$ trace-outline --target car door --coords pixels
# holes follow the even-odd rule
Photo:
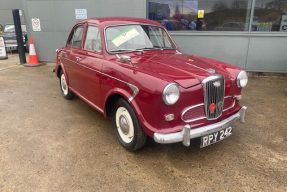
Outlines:
[[[101,110],[103,106],[100,105],[101,101],[100,87],[101,85],[101,73],[103,62],[102,44],[100,32],[98,27],[94,25],[88,25],[85,34],[85,39],[84,37],[82,48],[77,51],[78,61],[79,67],[77,71],[77,79],[79,80],[77,84],[80,94],[97,108]]]
[[[78,91],[77,81],[78,82],[76,75],[77,67],[78,69],[77,63],[78,61],[77,60],[78,56],[77,53],[80,48],[83,35],[84,27],[84,25],[77,25],[79,26],[75,26],[73,30],[69,40],[62,54],[62,62],[63,62],[67,77],[68,77],[69,81],[69,85],[72,89],[74,91]]]

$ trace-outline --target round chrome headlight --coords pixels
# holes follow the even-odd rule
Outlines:
[[[180,90],[179,86],[175,83],[171,83],[169,84],[164,88],[162,96],[163,100],[164,101],[166,105],[171,105],[175,104],[178,100],[180,96]]]
[[[237,85],[240,89],[241,88],[245,87],[248,81],[248,77],[246,72],[244,71],[242,71],[238,74],[237,79]]]

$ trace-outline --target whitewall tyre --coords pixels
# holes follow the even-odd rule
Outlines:
[[[146,142],[147,136],[144,131],[143,131],[138,119],[133,109],[130,105],[126,100],[121,98],[122,99],[117,100],[117,101],[113,109],[113,123],[116,133],[118,139],[122,146],[129,151],[134,151],[138,150],[144,146]]]
[[[73,99],[74,95],[74,94],[69,88],[67,84],[66,78],[64,73],[63,72],[62,70],[60,73],[60,86],[62,93],[63,97],[69,100],[72,99]]]

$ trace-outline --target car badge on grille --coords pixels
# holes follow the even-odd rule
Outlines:
[[[211,74],[214,74],[215,72],[215,70],[211,68],[207,69],[207,72]]]
[[[213,82],[214,87],[220,87],[221,84],[220,81],[217,81]]]
[[[223,102],[221,100],[217,105],[219,109],[221,109],[223,105]]]
[[[216,81],[212,84],[216,87],[220,87],[221,85],[220,81]]]
[[[210,112],[214,112],[216,108],[216,106],[213,102],[209,107]]]

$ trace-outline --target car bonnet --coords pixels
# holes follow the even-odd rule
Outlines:
[[[137,67],[152,71],[159,74],[167,77],[178,83],[181,86],[185,88],[191,87],[201,83],[203,79],[214,74],[221,74],[226,78],[230,78],[230,74],[225,70],[220,67],[216,62],[210,63],[199,57],[189,55],[185,54],[167,54],[162,53],[158,54],[145,54],[141,57],[133,58],[133,61]]]

